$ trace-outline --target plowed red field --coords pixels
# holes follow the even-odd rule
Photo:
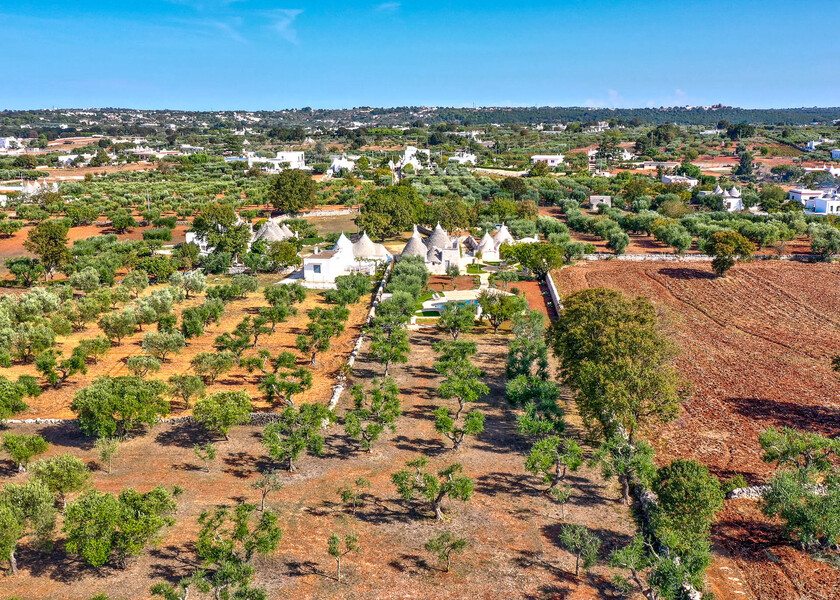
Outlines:
[[[702,461],[723,479],[740,472],[752,483],[762,483],[773,469],[762,461],[757,435],[767,427],[788,425],[834,436],[840,434],[840,382],[830,368],[830,358],[840,352],[840,266],[773,261],[738,265],[724,278],[715,278],[708,264],[602,262],[577,265],[554,273],[561,294],[599,285],[650,298],[662,313],[662,319],[682,349],[676,365],[693,384],[693,393],[677,420],[649,435],[661,460],[686,456]],[[785,543],[777,523],[768,522],[753,501],[728,501],[714,534],[721,554],[716,566],[732,557],[747,584],[742,587],[734,573],[713,569],[714,586],[725,597],[734,597],[734,588],[759,599],[840,598],[840,572],[820,563]]]

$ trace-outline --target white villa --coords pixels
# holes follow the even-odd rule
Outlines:
[[[305,163],[305,153],[302,151],[291,151],[287,152],[277,152],[276,158],[265,158],[256,156],[253,152],[246,153],[246,158],[249,168],[253,167],[256,163],[263,171],[279,172],[288,169],[308,170]],[[233,159],[237,161],[242,159]]]
[[[556,154],[554,155],[535,155],[531,156],[530,160],[531,164],[535,164],[539,162],[545,162],[549,168],[555,168],[563,164],[565,158],[563,154]]]
[[[819,215],[840,215],[840,189],[811,190],[801,189],[792,189],[789,194],[789,198],[793,200],[798,200],[803,203],[806,211]]]
[[[365,232],[356,242],[352,242],[342,233],[336,243],[330,250],[322,251],[316,247],[314,253],[303,258],[303,275],[304,285],[309,284],[313,287],[331,287],[335,282],[335,277],[356,273],[374,274],[378,263],[391,261],[393,257],[382,244],[374,243]]]
[[[809,201],[821,197],[825,192],[821,190],[813,190],[805,188],[794,188],[789,191],[788,199],[800,201],[801,203],[805,204]]]

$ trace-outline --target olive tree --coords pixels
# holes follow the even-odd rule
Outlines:
[[[214,394],[197,402],[193,410],[193,419],[212,434],[222,435],[226,441],[229,440],[229,432],[231,427],[249,422],[250,414],[253,409],[250,397],[246,391],[229,391]]]
[[[47,450],[49,446],[48,442],[40,435],[12,434],[7,434],[3,437],[2,448],[18,466],[19,472],[25,472],[30,460],[37,455],[41,454]]]
[[[459,474],[463,471],[462,465],[456,463],[440,470],[436,474],[428,473],[425,469],[428,463],[425,456],[406,462],[408,469],[404,469],[392,474],[392,481],[401,497],[406,501],[418,497],[428,502],[438,521],[442,521],[444,517],[442,506],[443,499],[450,498],[466,502],[471,498],[474,488],[474,481],[470,478]]]

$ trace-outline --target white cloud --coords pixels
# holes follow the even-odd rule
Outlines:
[[[385,2],[377,6],[375,10],[381,12],[396,12],[401,6],[401,2]]]
[[[592,99],[592,98],[584,100],[584,106],[592,108],[617,108],[621,106],[624,100],[618,92],[612,88],[607,91],[607,98]]]
[[[293,44],[298,44],[297,31],[294,26],[296,19],[304,11],[301,9],[277,9],[265,14],[272,22],[270,26],[280,37]]]
[[[216,37],[220,35],[230,40],[244,44],[249,42],[239,31],[242,21],[240,17],[233,17],[223,21],[216,19],[177,19],[173,21],[185,26],[195,33],[205,36],[211,36]]]
[[[692,106],[701,105],[701,101],[688,95],[684,90],[677,88],[672,94],[647,100],[645,106],[649,108],[654,108],[662,106],[668,107],[673,106],[684,106],[688,105]]]

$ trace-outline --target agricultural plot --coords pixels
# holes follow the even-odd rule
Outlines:
[[[515,413],[507,407],[498,366],[505,361],[510,334],[493,335],[486,325],[467,337],[479,343],[475,363],[486,371],[490,394],[475,404],[486,415],[485,432],[454,453],[434,429],[432,411],[444,402],[435,394],[441,378],[431,367],[435,357],[432,346],[443,334],[422,331],[411,334],[411,362],[391,368],[402,394],[403,414],[394,433],[387,432],[368,454],[337,425],[327,431],[324,458],[306,457],[299,461],[297,473],[282,473],[283,489],[269,496],[267,506],[277,511],[284,534],[278,551],[257,559],[255,583],[266,588],[269,597],[318,598],[540,598],[557,597],[582,599],[612,595],[609,570],[602,566],[575,578],[573,556],[558,545],[562,509],[543,493],[544,483],[524,470],[524,454],[529,444],[516,432]],[[21,576],[4,581],[4,592],[30,598],[61,598],[83,600],[100,591],[114,598],[144,598],[155,581],[175,582],[194,568],[198,516],[201,511],[243,500],[259,503],[259,493],[249,487],[270,463],[260,442],[260,427],[235,427],[228,442],[218,442],[219,456],[206,473],[192,453],[193,444],[205,441],[206,434],[190,425],[163,425],[124,442],[111,475],[101,468],[94,473],[95,488],[115,492],[129,485],[145,491],[160,481],[184,487],[174,526],[166,530],[159,546],[129,563],[128,568],[95,570],[81,565],[58,548],[47,557],[27,548],[20,553]],[[574,493],[566,506],[566,521],[588,525],[604,539],[603,554],[627,541],[635,529],[629,510],[617,501],[618,491],[586,467],[568,477]],[[392,473],[417,456],[425,456],[434,470],[458,461],[476,486],[470,502],[444,501],[447,520],[438,524],[421,505],[401,501],[390,479]],[[14,432],[43,434],[53,445],[49,454],[68,452],[96,465],[96,451],[70,426],[18,425]],[[463,554],[453,557],[451,573],[423,547],[426,541],[445,531],[469,541]],[[362,552],[346,557],[341,584],[335,580],[335,564],[326,551],[330,533],[357,533]],[[367,360],[367,343],[350,377],[351,383],[366,383],[383,373],[381,364]],[[338,492],[361,477],[370,481],[354,514],[342,504]],[[2,473],[3,481],[22,480],[9,462]],[[337,410],[340,417],[353,405],[349,394],[343,395]],[[571,434],[580,431],[574,415],[569,420]]]
[[[565,268],[554,275],[561,294],[599,285],[647,297],[662,311],[662,318],[682,351],[676,364],[694,388],[678,419],[647,435],[656,448],[658,460],[695,457],[723,479],[742,473],[751,485],[763,483],[773,468],[762,461],[758,435],[767,428],[787,426],[834,436],[840,434],[840,383],[830,367],[831,357],[840,353],[840,319],[836,313],[840,297],[840,270],[834,265],[787,262],[740,264],[724,278],[714,277],[708,264],[606,262]],[[717,549],[716,563],[710,573],[712,585],[722,597],[733,597],[734,589],[759,599],[834,598],[840,594],[840,577],[837,570],[792,547],[782,536],[780,524],[764,518],[755,500],[729,500],[719,518],[713,534]]]
[[[88,373],[75,375],[56,390],[48,386],[40,396],[28,400],[29,409],[15,418],[71,418],[75,416],[70,409],[74,394],[100,376],[130,375],[125,363],[128,358],[144,354],[141,344],[143,335],[156,328],[152,324],[124,339],[94,364],[88,364]],[[216,336],[232,331],[243,318],[258,316],[260,308],[267,306],[261,291],[229,302],[219,324],[210,325],[204,335],[190,340],[181,352],[167,357],[160,372],[146,377],[165,381],[173,374],[192,374],[190,361],[201,352],[216,352],[213,346]],[[330,351],[318,355],[315,365],[310,367],[304,356],[298,359],[298,365],[313,369],[313,384],[308,396],[311,401],[326,402],[330,397],[337,372],[349,354],[367,316],[370,296],[366,297],[349,307],[350,313],[344,332],[332,340]],[[282,323],[277,324],[275,332],[262,335],[256,348],[244,350],[243,357],[254,355],[259,350],[269,350],[273,356],[285,351],[300,355],[295,345],[296,336],[305,332],[308,319],[307,312],[312,308],[328,306],[319,292],[309,291],[305,300],[297,306],[298,313]],[[208,394],[225,391],[246,390],[252,396],[254,407],[261,411],[270,408],[257,388],[261,372],[250,374],[243,368],[235,368],[207,386]],[[57,348],[67,355],[77,346],[80,340],[92,338],[103,334],[95,322],[71,335],[58,338]],[[35,373],[32,365],[16,364],[2,371],[6,378]],[[180,313],[187,308],[200,305],[204,301],[203,294],[185,301],[175,308],[180,323]],[[279,278],[276,274],[260,276],[260,285],[274,285]],[[172,402],[172,415],[188,414],[188,410],[177,402]],[[222,276],[209,276],[208,284],[217,285],[230,279]],[[145,296],[153,292],[154,286],[145,291]]]

